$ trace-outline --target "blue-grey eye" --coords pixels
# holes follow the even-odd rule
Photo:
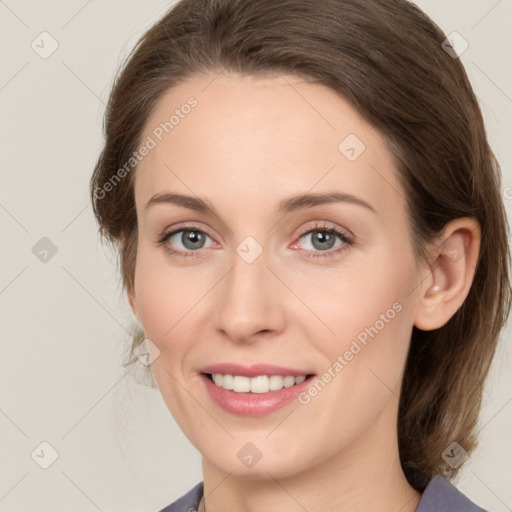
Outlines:
[[[312,230],[302,236],[301,239],[307,237],[311,240],[311,245],[313,246],[313,250],[317,250],[322,251],[329,250],[333,248],[337,237],[341,240],[340,236],[327,230],[323,230],[315,229],[317,230]],[[301,248],[311,250],[307,247],[303,246]]]
[[[178,250],[183,249],[178,245],[178,241],[182,244],[183,248],[187,250],[196,250],[204,248],[206,239],[210,238],[207,234],[195,229],[183,229],[176,232],[169,237],[169,241],[170,241],[172,245],[177,246]]]

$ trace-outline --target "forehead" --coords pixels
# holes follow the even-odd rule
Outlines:
[[[169,90],[160,100],[146,123],[141,141],[152,139],[154,146],[139,164],[136,172],[135,190],[138,207],[152,195],[163,190],[172,190],[232,203],[238,198],[240,208],[277,202],[284,196],[300,193],[334,190],[362,196],[378,210],[389,209],[390,202],[398,206],[402,196],[392,156],[387,148],[385,139],[371,126],[340,96],[328,87],[289,75],[259,76],[260,77],[222,74],[195,75]]]

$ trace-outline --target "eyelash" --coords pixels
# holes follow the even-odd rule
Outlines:
[[[329,233],[338,236],[344,244],[336,249],[332,249],[325,251],[314,251],[307,257],[316,258],[332,258],[346,250],[354,243],[353,239],[343,232],[335,228],[318,223],[304,231],[297,239],[300,239],[309,234],[316,231],[324,233]],[[210,237],[206,232],[197,226],[191,224],[182,226],[169,232],[165,232],[157,241],[157,247],[162,246],[165,251],[171,255],[177,255],[184,258],[197,257],[197,253],[202,249],[197,250],[181,251],[170,248],[166,243],[172,236],[183,231],[192,231],[201,233]]]

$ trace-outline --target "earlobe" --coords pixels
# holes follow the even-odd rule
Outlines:
[[[475,218],[459,218],[447,224],[443,232],[441,239],[433,248],[432,252],[433,256],[432,261],[427,270],[428,276],[421,281],[425,284],[418,289],[419,296],[414,318],[414,325],[420,330],[431,330],[439,328],[446,324],[461,306],[468,294],[474,277],[480,246],[480,227]]]

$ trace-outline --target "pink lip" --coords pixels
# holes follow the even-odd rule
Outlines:
[[[300,393],[306,390],[311,384],[314,378],[308,378],[303,382],[287,388],[260,394],[247,392],[241,393],[223,389],[212,382],[208,376],[203,374],[201,378],[204,382],[208,393],[211,399],[226,412],[241,416],[257,417],[269,414],[283,407],[296,399]]]
[[[249,366],[244,366],[240,364],[232,363],[224,363],[207,366],[201,369],[199,372],[213,374],[217,373],[225,375],[237,375],[250,377],[254,377],[262,375],[271,375],[292,376],[296,377],[313,373],[312,371],[289,368],[266,364],[257,364]]]

